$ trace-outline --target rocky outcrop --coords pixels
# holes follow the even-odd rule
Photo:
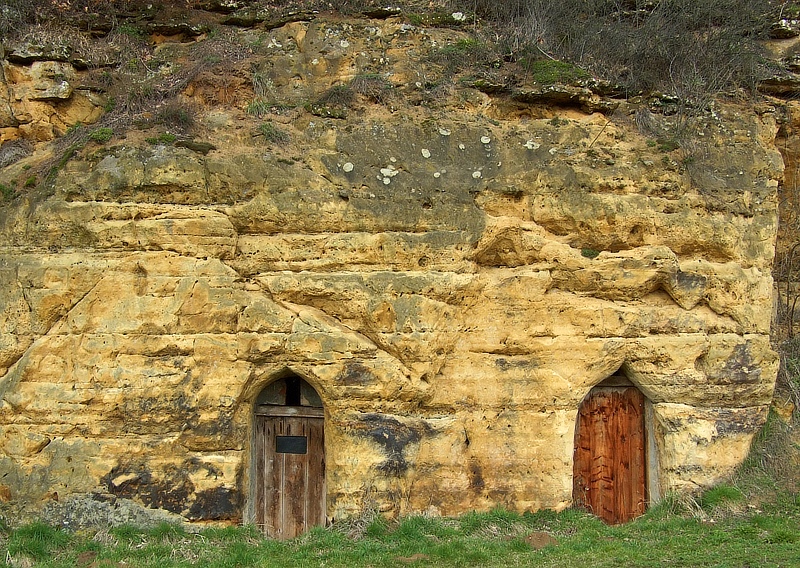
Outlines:
[[[772,143],[777,132],[775,108],[720,107],[691,126],[696,152],[671,148],[635,129],[635,107],[621,100],[609,106],[542,106],[538,100],[461,88],[443,102],[432,101],[426,81],[441,70],[431,51],[463,38],[459,30],[420,28],[395,19],[343,21],[318,17],[262,31],[240,31],[261,47],[245,65],[264,70],[273,96],[287,104],[258,118],[246,112],[249,91],[234,105],[213,104],[214,78],[199,74],[181,96],[198,104],[194,140],[214,144],[201,152],[152,139],[154,132],[131,130],[107,143],[89,142],[55,174],[52,189],[29,192],[0,211],[0,410],[0,481],[14,505],[31,510],[71,495],[103,494],[200,520],[249,521],[253,406],[261,389],[288,369],[308,380],[325,402],[328,517],[351,517],[371,502],[390,515],[430,510],[446,515],[501,505],[516,510],[568,507],[572,498],[572,458],[577,407],[592,387],[619,370],[646,395],[652,410],[652,498],[667,490],[693,490],[718,482],[740,462],[767,413],[778,365],[769,343],[780,155]],[[59,97],[77,101],[69,69],[6,62],[12,92],[31,82],[29,102],[62,109]],[[304,102],[367,71],[380,74],[394,97],[377,102],[356,91],[344,114],[320,115]],[[576,90],[579,101],[600,100],[587,90]],[[6,170],[22,172],[24,160]]]

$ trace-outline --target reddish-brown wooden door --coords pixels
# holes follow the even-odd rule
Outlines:
[[[325,524],[326,516],[325,460],[324,453],[324,418],[313,416],[268,416],[256,414],[255,419],[255,435],[254,444],[256,489],[255,512],[256,522],[267,535],[280,539],[292,538],[315,526]],[[275,412],[289,414],[297,410],[302,414],[308,414],[321,409],[296,409],[284,406]]]
[[[636,387],[595,387],[580,406],[575,433],[573,500],[576,506],[585,508],[607,522],[612,524],[626,522],[644,513],[646,506],[646,469],[644,403],[644,395]]]

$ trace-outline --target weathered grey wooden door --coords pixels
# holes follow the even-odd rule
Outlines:
[[[267,535],[280,539],[288,539],[300,535],[314,526],[326,524],[325,460],[324,449],[324,421],[322,408],[292,407],[270,407],[256,412],[254,446],[256,487],[255,512],[256,522]]]
[[[607,522],[612,524],[626,522],[644,513],[646,506],[645,398],[636,387],[595,387],[581,404],[576,426],[574,457],[573,498],[576,506],[585,508]]]

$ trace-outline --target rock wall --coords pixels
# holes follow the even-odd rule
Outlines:
[[[85,494],[129,499],[197,521],[252,521],[251,442],[255,396],[286,369],[304,377],[320,394],[325,406],[328,517],[343,519],[373,505],[390,516],[425,511],[448,515],[500,505],[518,511],[569,507],[572,497],[572,455],[577,408],[591,388],[620,369],[652,403],[652,495],[703,488],[724,478],[744,457],[770,403],[778,364],[769,342],[778,185],[784,165],[773,143],[777,131],[775,108],[720,104],[691,124],[695,153],[668,147],[635,127],[641,112],[678,127],[643,103],[606,99],[588,87],[524,84],[495,94],[455,80],[444,99],[434,98],[428,81],[442,69],[435,50],[464,41],[465,31],[412,26],[397,18],[346,20],[319,16],[269,29],[263,27],[236,32],[256,48],[229,73],[240,80],[235,98],[219,105],[219,79],[211,72],[195,77],[180,96],[196,105],[194,145],[152,141],[152,130],[118,131],[109,143],[89,142],[58,168],[53,184],[24,194],[0,210],[0,496],[18,509],[35,510],[54,500]],[[346,107],[321,109],[305,102],[365,72],[378,73],[391,87],[391,97],[377,102],[359,91]],[[256,96],[245,76],[254,67],[266,70],[274,97],[296,106],[267,115],[287,136],[270,139],[246,105]],[[61,110],[81,92],[64,88],[51,96],[23,95]],[[6,82],[37,73],[37,63],[5,61]],[[22,176],[37,154],[6,167],[3,176]],[[5,131],[9,139],[26,135],[18,120]],[[57,74],[63,82],[84,72],[73,67]],[[180,54],[187,43],[162,44]]]

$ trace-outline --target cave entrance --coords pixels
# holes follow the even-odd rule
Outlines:
[[[584,508],[610,524],[622,523],[644,514],[647,501],[647,461],[646,400],[644,394],[623,374],[618,371],[592,389],[580,405],[576,425],[574,449],[573,498],[575,506]]]
[[[290,374],[267,385],[258,396],[254,408],[254,432],[253,455],[255,491],[255,522],[266,535],[279,539],[291,539],[315,526],[325,524],[326,512],[325,455],[324,446],[324,411],[322,401],[315,389],[299,376]]]

